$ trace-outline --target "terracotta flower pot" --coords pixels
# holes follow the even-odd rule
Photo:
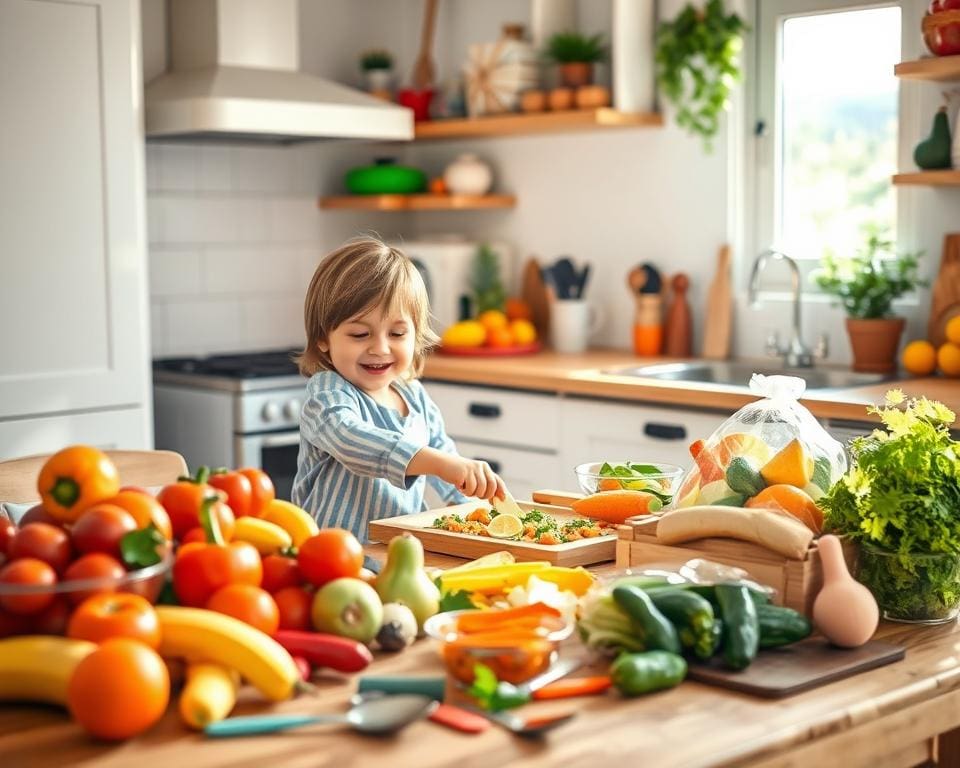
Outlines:
[[[568,62],[559,64],[559,74],[563,85],[574,88],[590,84],[593,78],[593,66],[592,62]]]
[[[854,359],[853,370],[860,372],[890,373],[896,370],[896,357],[900,340],[905,324],[904,318],[896,318],[864,319],[846,318],[846,327],[851,343]]]

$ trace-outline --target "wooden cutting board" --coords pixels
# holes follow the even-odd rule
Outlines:
[[[712,359],[724,359],[729,358],[732,322],[732,305],[730,278],[730,247],[723,244],[718,253],[716,273],[708,291],[704,324],[704,337],[702,357]]]
[[[951,317],[960,314],[960,232],[945,235],[943,253],[939,271],[932,287],[930,316],[928,324],[928,340],[937,348],[946,340],[944,330],[946,323]]]
[[[735,671],[724,668],[720,659],[716,657],[708,663],[689,665],[688,679],[765,698],[780,698],[806,691],[881,666],[901,660],[906,655],[903,647],[879,641],[871,641],[856,649],[843,649],[833,646],[821,637],[813,637],[801,642],[775,649],[762,650],[752,664],[744,670]]]
[[[539,334],[539,338],[545,340],[549,338],[549,324],[550,312],[546,289],[542,277],[540,265],[535,258],[530,258],[526,263],[522,274],[521,297],[530,307],[532,315],[532,320]]]

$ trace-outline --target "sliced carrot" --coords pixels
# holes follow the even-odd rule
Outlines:
[[[626,490],[604,491],[584,497],[573,502],[572,507],[575,514],[616,524],[621,524],[628,518],[639,515],[644,515],[662,509],[662,503],[657,496],[642,491]]]
[[[486,632],[501,627],[519,627],[522,623],[531,626],[539,626],[542,618],[548,616],[558,618],[562,615],[557,609],[540,602],[509,609],[467,613],[458,617],[456,627],[459,632],[466,633]]]
[[[545,700],[592,695],[603,693],[611,687],[612,683],[611,678],[607,675],[598,675],[575,678],[564,678],[549,684],[535,691],[532,697],[536,700]]]

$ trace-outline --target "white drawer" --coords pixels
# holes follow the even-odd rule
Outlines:
[[[558,451],[560,436],[560,405],[558,396],[523,393],[489,388],[430,382],[424,386],[441,411],[448,434],[453,438],[491,443],[532,447],[554,451]]]
[[[557,455],[500,446],[493,446],[459,439],[456,446],[460,455],[468,458],[485,460],[499,474],[514,497],[519,500],[531,500],[533,490],[558,487],[560,479],[559,459]]]

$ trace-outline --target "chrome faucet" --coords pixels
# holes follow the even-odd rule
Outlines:
[[[793,306],[793,325],[791,338],[787,346],[781,346],[777,333],[772,334],[766,343],[766,351],[769,356],[782,356],[786,367],[799,368],[812,368],[814,358],[824,358],[827,354],[827,341],[825,335],[821,335],[816,348],[813,352],[803,342],[801,336],[801,306],[800,295],[801,291],[800,272],[795,261],[785,254],[771,247],[757,256],[752,267],[748,290],[748,300],[752,309],[760,306],[758,295],[760,274],[770,259],[785,261],[791,270],[791,283]]]

